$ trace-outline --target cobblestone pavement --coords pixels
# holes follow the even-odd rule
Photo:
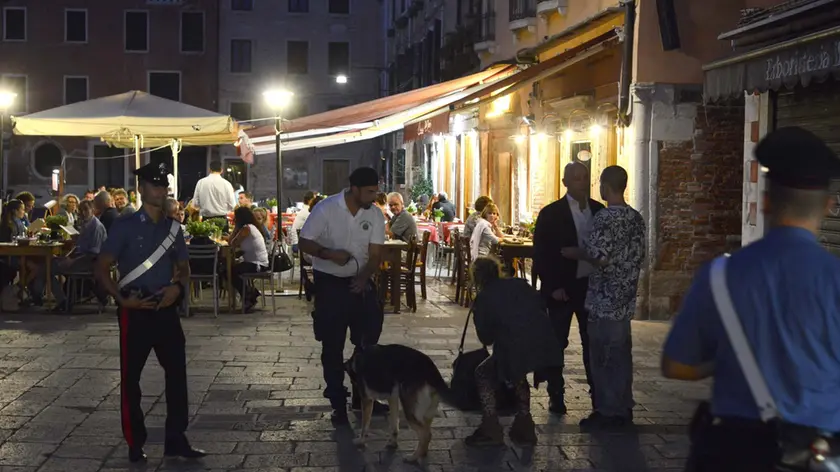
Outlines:
[[[353,448],[350,430],[335,432],[328,421],[328,404],[323,397],[318,344],[313,340],[308,306],[295,298],[282,298],[275,316],[268,310],[249,315],[220,315],[217,320],[205,312],[183,322],[186,334],[192,422],[188,435],[194,443],[212,454],[198,463],[161,459],[165,408],[163,371],[151,357],[142,382],[150,439],[146,449],[151,461],[142,470],[247,470],[304,472],[418,470],[402,462],[401,457],[414,446],[414,435],[402,421],[404,432],[399,452],[385,450],[385,418],[374,419],[374,440],[364,452]],[[113,315],[56,316],[33,314],[2,314],[0,322],[0,471],[113,471],[130,469],[120,431],[118,329]],[[494,451],[473,451],[461,442],[479,422],[479,416],[444,408],[434,424],[434,436],[426,469],[432,472],[459,471],[615,470],[619,471],[680,470],[687,450],[684,428],[698,399],[707,396],[707,387],[667,381],[658,376],[659,351],[667,324],[638,322],[633,325],[635,370],[636,428],[632,433],[609,435],[581,434],[577,422],[589,413],[579,342],[571,342],[567,373],[569,415],[563,419],[548,415],[545,391],[534,391],[532,409],[539,431],[539,445],[531,452],[512,447]],[[449,293],[449,285],[434,288],[417,313],[387,315],[382,343],[401,343],[419,348],[431,356],[448,377],[466,312],[437,291]],[[471,330],[468,346],[478,346]]]

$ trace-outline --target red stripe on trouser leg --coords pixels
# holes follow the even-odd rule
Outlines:
[[[130,401],[127,395],[126,383],[128,375],[128,361],[129,357],[128,348],[128,340],[129,318],[127,309],[121,307],[120,312],[120,329],[121,373],[121,414],[123,434],[128,446],[133,448],[134,444],[134,440],[131,426]]]

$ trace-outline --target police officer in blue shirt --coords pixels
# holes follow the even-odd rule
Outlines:
[[[792,126],[771,132],[756,146],[755,157],[768,170],[765,209],[769,230],[765,237],[732,254],[725,266],[727,285],[736,313],[769,391],[785,424],[797,425],[817,436],[820,432],[840,432],[840,333],[840,260],[821,246],[817,237],[823,218],[833,203],[829,190],[831,179],[840,176],[840,160],[824,142],[806,130]],[[692,446],[688,471],[771,471],[781,455],[774,422],[762,423],[757,405],[722,322],[710,288],[710,265],[705,265],[697,274],[664,346],[662,362],[662,374],[668,378],[692,381],[713,377],[714,383],[710,409],[699,408],[692,425]]]
[[[140,377],[143,369],[152,348],[165,372],[167,413],[164,455],[171,457],[198,458],[206,455],[203,451],[192,448],[185,435],[188,424],[188,404],[185,347],[185,336],[180,323],[177,308],[189,285],[189,259],[185,241],[179,223],[165,216],[163,209],[167,194],[169,172],[165,164],[150,164],[136,170],[142,202],[141,210],[115,220],[97,260],[96,275],[103,288],[117,301],[119,307],[121,387],[121,416],[123,433],[129,449],[130,462],[146,461],[143,447],[147,437],[141,405]],[[119,282],[110,277],[110,268],[115,262],[121,276]]]

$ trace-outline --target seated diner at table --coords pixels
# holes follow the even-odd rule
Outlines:
[[[67,218],[67,225],[70,227],[78,228],[80,222],[78,220],[79,198],[74,194],[67,194],[62,197],[61,204],[61,209],[56,213],[60,216],[63,216]]]
[[[240,249],[242,253],[242,261],[233,265],[232,272],[234,288],[243,299],[244,312],[250,312],[258,301],[260,294],[255,288],[249,293],[244,293],[245,287],[243,274],[263,272],[267,270],[269,266],[268,255],[265,240],[257,227],[257,222],[253,212],[250,207],[238,207],[234,212],[234,230],[229,240],[230,247],[235,250]]]
[[[268,212],[265,208],[257,208],[253,208],[254,215],[258,224],[256,225],[263,237],[267,246],[269,245],[272,239],[272,235],[267,226],[268,218]]]
[[[94,262],[99,254],[101,246],[107,237],[107,233],[103,224],[94,215],[93,202],[85,201],[79,205],[80,232],[76,240],[74,248],[65,256],[50,259],[51,267],[51,277],[50,284],[51,292],[57,303],[53,311],[60,312],[68,311],[67,300],[60,277],[70,273],[85,273],[90,272],[92,276]],[[38,304],[42,303],[46,282],[46,272],[42,264],[38,268],[30,288],[33,303]]]
[[[22,220],[25,215],[25,208],[23,203],[19,200],[13,199],[5,204],[0,221],[0,243],[11,243],[17,238],[26,235],[26,229],[23,224]],[[19,257],[5,257],[0,259],[0,290],[13,283],[19,268]]]
[[[470,238],[470,247],[472,260],[476,260],[478,257],[491,255],[493,246],[498,245],[504,236],[498,225],[499,221],[499,210],[497,205],[493,203],[488,203],[486,207],[482,211]]]
[[[414,218],[405,208],[403,198],[401,194],[397,192],[392,192],[387,196],[388,200],[388,207],[393,215],[385,226],[388,237],[393,239],[397,239],[408,242],[412,237],[416,237],[418,232],[416,222]]]

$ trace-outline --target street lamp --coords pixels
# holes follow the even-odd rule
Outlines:
[[[346,75],[341,74],[337,76],[336,77],[336,83],[339,84],[346,84],[348,81],[348,79]]]
[[[294,95],[292,92],[282,89],[273,89],[264,92],[263,95],[269,107],[274,111],[275,117],[275,143],[277,164],[276,173],[276,196],[278,208],[277,212],[278,231],[282,222],[282,168],[281,143],[282,113],[284,108],[289,105]]]
[[[0,90],[0,202],[2,202],[5,197],[5,172],[4,149],[4,120],[5,114],[13,104],[17,95],[16,93]]]

